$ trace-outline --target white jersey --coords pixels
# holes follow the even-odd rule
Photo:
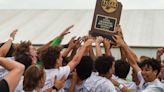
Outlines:
[[[137,92],[137,87],[135,83],[133,82],[127,81],[123,79],[119,78],[114,75],[112,75],[112,79],[116,80],[117,81],[127,87],[127,88],[133,92]],[[123,92],[118,88],[116,87],[117,92]]]
[[[65,78],[66,76],[67,78],[70,73],[70,67],[69,66],[65,66],[63,67],[59,67],[59,69],[45,69],[46,76],[46,80],[43,89],[42,87],[42,91],[44,91],[48,89],[53,87],[54,85],[54,81],[56,75],[57,79],[63,78],[61,77],[64,75],[65,75]],[[63,89],[62,89],[57,92],[62,92],[65,90]]]
[[[140,70],[137,74],[137,76],[140,82],[139,87],[141,91],[142,89],[142,92],[164,92],[164,88],[163,84],[158,80],[160,79],[155,79],[154,81],[145,83],[145,82],[141,73],[141,72]]]
[[[114,86],[110,80],[104,77],[98,76],[97,74],[93,73],[92,73],[90,77],[85,81],[84,86],[84,91],[82,92],[117,92]]]

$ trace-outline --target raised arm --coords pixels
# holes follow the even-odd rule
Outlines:
[[[10,37],[7,42],[5,42],[3,46],[0,48],[0,55],[1,57],[5,57],[7,54],[12,44],[12,42],[14,39],[17,32],[17,29],[13,31],[10,35]]]
[[[123,40],[124,42],[124,38],[122,30],[120,25],[119,25],[116,27],[116,31],[119,36],[121,36],[121,37]],[[118,48],[120,49],[121,59],[122,60],[126,60],[126,55],[123,49],[122,48]]]
[[[96,57],[102,56],[102,53],[100,45],[102,43],[103,39],[104,38],[100,36],[96,38]]]
[[[132,51],[128,46],[123,40],[120,36],[117,35],[114,37],[113,38],[118,45],[120,45],[120,46],[123,50],[125,53],[129,62],[129,63],[131,66],[135,71],[137,74],[140,70],[141,72],[141,70],[137,64],[137,60],[135,56],[136,56],[134,52],[132,52]]]
[[[80,36],[75,42],[76,45],[74,49],[73,47],[73,49],[70,56],[69,55],[69,60],[73,60],[72,59],[75,55],[78,49],[81,45],[81,43]]]
[[[69,67],[70,65],[71,72],[77,65],[77,63],[78,65],[80,61],[85,52],[85,51],[87,48],[87,47],[91,45],[93,41],[92,39],[88,39],[84,44],[85,45],[82,45],[80,49],[73,58],[68,64]]]
[[[37,49],[38,51],[39,52],[40,52],[46,49],[50,46],[55,46],[60,44],[65,35],[69,34],[70,33],[69,30],[74,26],[72,25],[70,26],[64,30],[61,34],[58,35],[60,36],[55,37],[55,38],[44,45]]]
[[[111,40],[109,40],[105,38],[104,37],[103,43],[105,51],[105,55],[108,56],[112,55],[111,54],[110,47],[111,49],[111,42],[112,44]]]
[[[54,46],[59,45],[64,38],[64,36],[70,33],[70,29],[75,25],[72,25],[67,28],[58,36],[52,41],[51,46]]]
[[[116,30],[116,31],[119,37],[120,36],[121,37],[123,42],[126,43],[124,40],[124,38],[121,26],[119,25],[117,25]],[[133,58],[138,62],[138,57],[137,56],[132,49],[130,49],[131,51],[130,52],[132,56],[133,54]],[[121,56],[122,59],[126,59],[126,55],[124,51],[124,50],[121,49],[123,48],[120,48]]]
[[[4,77],[4,80],[6,80],[8,84],[10,91],[10,92],[14,92],[14,90],[19,82],[20,79],[24,71],[24,67],[25,69],[24,65],[21,64],[15,61],[9,61],[8,59],[0,57],[0,65],[2,66],[10,72]]]
[[[156,54],[156,59],[159,61],[161,61],[161,56],[162,56],[164,52],[164,48],[158,48]]]
[[[75,71],[73,72],[72,73],[72,77],[70,85],[68,92],[75,92],[75,89],[78,78],[76,71]]]
[[[89,55],[92,59],[94,62],[96,59],[96,57],[93,50],[92,45],[90,45],[87,50],[86,49],[85,55]],[[93,39],[94,41],[94,37],[93,37],[90,35],[86,36],[83,36],[82,39],[84,42],[88,40],[89,39]]]
[[[126,60],[126,55],[123,49],[122,48],[118,48],[120,49],[121,59],[122,60],[126,61],[124,60]]]
[[[48,48],[51,44],[53,40],[50,41],[37,49],[38,52],[40,52]]]
[[[68,47],[69,48],[65,48],[67,49],[63,52],[62,56],[64,57],[68,57],[67,56],[70,52],[70,50],[71,52],[73,48],[75,48],[77,42],[75,40],[76,37],[72,37],[68,44],[69,44]]]
[[[96,57],[93,50],[92,46],[89,46],[89,55],[92,59],[94,62],[96,59]]]

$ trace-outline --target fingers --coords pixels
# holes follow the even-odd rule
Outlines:
[[[81,39],[81,37],[79,37],[78,36],[77,41],[80,41]]]
[[[18,30],[16,28],[15,31],[14,29],[10,35],[10,38],[11,36],[14,40],[16,34]]]
[[[72,37],[70,41],[69,42],[69,43],[74,42],[74,41],[76,37],[75,35],[74,37]]]
[[[67,33],[67,34],[71,32],[67,32],[72,28],[73,28],[74,25],[72,25],[70,26],[69,27],[65,29],[63,33]]]
[[[98,36],[96,39],[96,43],[97,43],[101,44],[99,43],[103,42],[103,37],[102,36]]]
[[[17,29],[13,30],[13,32],[15,33],[19,30]]]
[[[157,51],[157,55],[159,56],[163,55],[164,51],[163,48],[158,48]]]
[[[72,25],[70,26],[63,31],[59,36],[60,37],[63,39],[64,36],[70,33],[69,30],[75,25]]]
[[[116,36],[112,36],[112,39],[116,42],[117,39]]]
[[[75,36],[70,39],[73,40],[77,37]]]
[[[82,39],[84,42],[88,39],[88,36],[83,36]]]
[[[84,44],[85,46],[89,46],[93,44],[92,43],[95,41],[92,39],[88,39]]]
[[[69,27],[65,29],[65,31],[69,31],[70,29],[74,27],[74,25],[73,25],[69,26]]]
[[[71,32],[66,32],[62,35],[66,35],[70,33]]]
[[[64,36],[70,33],[69,31],[65,31],[60,35],[63,36]]]

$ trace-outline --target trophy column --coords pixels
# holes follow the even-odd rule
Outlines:
[[[117,24],[119,24],[120,20],[121,13],[122,9],[122,5],[119,1],[118,3],[117,0],[97,0],[95,9],[94,14],[93,20],[92,23],[91,31],[89,33],[93,36],[101,36],[109,39],[112,40],[112,35],[116,34],[115,33],[115,29]]]

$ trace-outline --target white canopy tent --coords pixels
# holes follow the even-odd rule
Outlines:
[[[96,0],[0,0],[0,9],[94,9],[95,7]],[[124,9],[164,9],[164,0],[119,0],[117,1],[121,1],[124,6]]]
[[[33,44],[43,44],[47,42],[52,39],[64,30],[67,26],[74,24],[75,26],[71,30],[71,34],[67,35],[63,42],[63,43],[67,43],[69,39],[73,36],[82,36],[87,34],[91,27],[92,20],[95,6],[96,0],[0,0],[0,42],[6,41],[9,37],[9,33],[13,31],[12,30],[17,28],[19,30],[15,38],[15,42],[19,42],[21,40],[31,40]],[[123,32],[125,39],[129,46],[140,47],[164,47],[164,30],[163,26],[164,24],[164,0],[117,0],[122,2],[123,6],[123,9],[120,23],[122,26]],[[139,55],[155,56],[155,52],[156,48],[152,48],[148,49],[138,48],[135,52]],[[116,57],[120,57],[118,51],[113,50]]]
[[[21,40],[30,40],[35,44],[43,44],[54,38],[54,37],[58,35],[67,27],[73,24],[74,24],[74,28],[71,29],[71,34],[67,35],[63,42],[63,43],[67,43],[69,39],[73,36],[83,36],[88,34],[88,32],[91,28],[92,21],[94,10],[0,10],[0,41],[4,41],[8,38],[9,34],[12,30],[17,28],[19,30],[15,40],[15,42],[19,42]],[[164,41],[161,39],[164,39],[163,23],[164,21],[164,10],[123,10],[122,13],[121,19],[121,23],[126,42],[131,46],[148,47],[157,47],[164,46]]]

